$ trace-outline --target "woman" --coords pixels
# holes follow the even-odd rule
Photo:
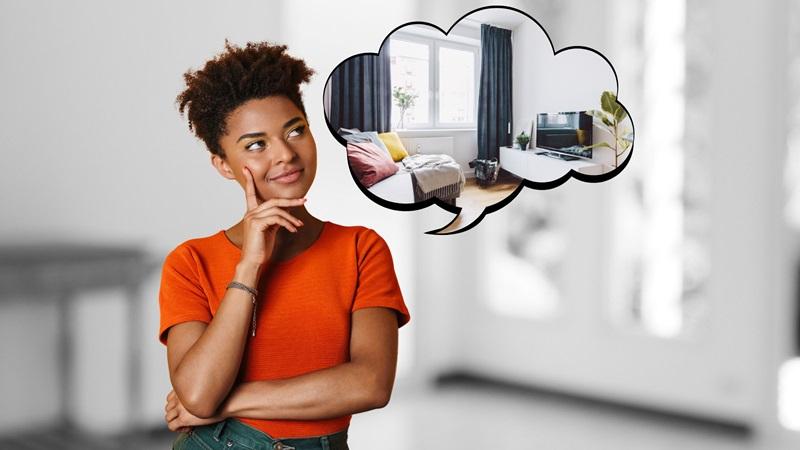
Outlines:
[[[396,364],[398,328],[410,320],[398,285],[389,249],[379,235],[366,227],[345,227],[313,217],[305,208],[305,197],[316,173],[316,146],[308,124],[299,87],[314,74],[303,62],[284,53],[287,47],[253,42],[242,48],[225,43],[225,52],[208,61],[202,69],[185,73],[186,88],[178,97],[179,111],[188,115],[189,127],[209,148],[212,164],[223,177],[238,182],[245,192],[246,212],[240,222],[225,230],[181,243],[165,258],[159,297],[161,316],[159,340],[166,345],[172,390],[168,395],[165,418],[171,431],[181,431],[173,449],[243,448],[296,449],[347,449],[347,430],[352,414],[386,406],[392,389]]]

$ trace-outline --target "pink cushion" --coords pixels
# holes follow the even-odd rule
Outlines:
[[[367,188],[397,172],[398,168],[386,152],[377,147],[374,143],[368,142],[362,143],[348,143],[347,148],[347,152],[349,164],[353,172],[360,183]]]

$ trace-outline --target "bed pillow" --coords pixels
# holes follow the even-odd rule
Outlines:
[[[341,136],[349,143],[359,143],[370,142],[374,144],[387,155],[387,157],[391,158],[391,154],[383,142],[379,137],[378,132],[358,132]]]
[[[389,150],[386,146],[384,142],[380,138],[378,133],[373,131],[366,132],[362,132],[362,134],[368,137],[370,141],[374,144],[381,150],[389,157],[391,158],[391,154]]]
[[[359,133],[361,133],[360,129],[355,128],[351,129],[343,128],[339,128],[338,133],[341,136]]]
[[[339,135],[349,143],[354,143],[371,142],[371,139],[363,133],[361,132],[357,133]]]
[[[360,143],[348,143],[347,148],[348,162],[359,183],[368,188],[380,181],[394,174],[398,171],[398,167],[384,152],[371,142],[364,142]]]
[[[400,161],[409,155],[402,142],[396,132],[378,133],[378,137],[382,140],[391,156],[394,162]]]

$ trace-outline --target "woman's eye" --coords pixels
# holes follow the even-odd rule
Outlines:
[[[265,146],[265,141],[261,140],[257,140],[246,145],[245,149],[249,151],[259,149],[263,149]]]
[[[305,126],[300,126],[298,127],[293,129],[289,132],[288,137],[293,137],[300,136],[304,133],[305,129]]]

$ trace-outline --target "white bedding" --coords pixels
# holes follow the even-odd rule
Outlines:
[[[443,154],[416,154],[405,157],[401,162],[406,169],[411,171],[415,174],[418,187],[426,194],[434,190],[458,183],[463,187],[465,182],[465,178],[459,165],[451,156]]]
[[[399,166],[398,172],[391,176],[382,180],[367,189],[377,196],[385,200],[396,203],[414,204],[414,199],[413,186],[411,176],[411,172],[404,169],[402,163],[394,163]]]

